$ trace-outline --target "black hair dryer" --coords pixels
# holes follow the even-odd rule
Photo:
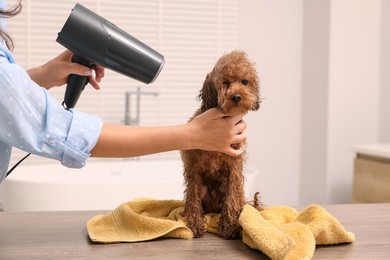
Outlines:
[[[152,83],[158,76],[164,64],[164,58],[161,54],[154,50],[105,19],[79,4],[76,4],[62,29],[58,34],[57,41],[62,45],[74,53],[72,61],[82,64],[91,68],[95,64],[107,68],[147,84]],[[65,93],[63,105],[66,109],[74,108],[85,86],[88,82],[88,77],[73,74],[69,76]]]

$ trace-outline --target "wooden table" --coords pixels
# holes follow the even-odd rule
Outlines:
[[[268,259],[260,252],[249,248],[240,240],[227,241],[210,234],[198,239],[187,240],[175,239],[158,239],[153,241],[134,243],[97,244],[90,241],[86,230],[86,222],[93,216],[103,212],[91,211],[76,211],[72,212],[37,212],[15,213],[0,213],[0,259],[129,259],[235,259]],[[324,207],[338,219],[347,230],[356,233],[356,239],[355,243],[333,246],[325,246],[317,247],[313,259],[390,259],[390,204],[350,204],[348,205],[332,205]]]

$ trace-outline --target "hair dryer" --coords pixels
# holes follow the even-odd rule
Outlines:
[[[107,68],[147,84],[152,83],[158,76],[164,64],[164,57],[159,53],[111,23],[83,6],[79,4],[76,4],[62,29],[58,34],[57,41],[62,45],[74,53],[72,61],[82,64],[91,68],[95,64]],[[74,108],[85,86],[88,82],[88,77],[71,74],[68,80],[64,98],[63,106],[67,109]]]

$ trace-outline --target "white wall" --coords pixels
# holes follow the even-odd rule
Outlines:
[[[353,174],[353,162],[354,154],[351,148],[355,143],[374,143],[378,141],[380,83],[379,79],[380,63],[380,35],[381,4],[380,0],[370,1],[364,0],[326,1],[317,0],[313,1],[305,1],[304,41],[303,70],[302,146],[302,165],[300,194],[302,203],[346,203],[351,201]]]
[[[301,135],[301,152],[300,203],[304,204],[313,203],[324,203],[326,200],[326,191],[327,167],[327,128],[329,72],[329,49],[330,27],[330,1],[316,0],[304,1],[303,38],[302,91],[302,108],[301,112],[302,119],[301,124],[302,128]]]
[[[354,154],[351,146],[357,143],[374,143],[379,141],[379,133],[383,133],[381,140],[390,139],[386,129],[389,129],[389,79],[388,73],[389,69],[389,24],[389,3],[385,4],[386,0],[278,0],[270,1],[242,0],[240,7],[240,38],[239,47],[247,51],[257,64],[262,82],[262,94],[264,101],[259,112],[249,114],[246,119],[249,125],[248,132],[248,145],[249,163],[259,168],[261,172],[259,187],[266,204],[348,203],[351,199]],[[382,57],[387,53],[387,59]]]
[[[379,119],[379,142],[390,142],[390,92],[390,75],[389,71],[390,67],[390,7],[390,1],[386,0],[381,0],[381,26],[380,59],[380,96]]]
[[[245,118],[248,124],[248,163],[260,169],[260,180],[258,188],[262,195],[265,204],[298,204],[299,198],[300,165],[301,99],[302,26],[303,9],[303,1],[279,0],[275,1],[261,0],[242,0],[240,6],[240,18],[239,47],[248,52],[249,56],[255,60],[261,80],[261,93],[263,100],[259,112],[251,113]]]
[[[342,1],[335,0],[331,1],[330,19],[330,46],[329,69],[329,83],[327,143],[327,202],[334,203],[351,201],[351,185],[353,169],[352,161],[354,156],[350,146],[357,143],[373,143],[378,141],[379,117],[379,108],[380,34],[380,12],[381,0],[346,0]]]

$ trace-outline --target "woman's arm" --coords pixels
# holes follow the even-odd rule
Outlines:
[[[172,126],[142,127],[138,126],[108,125],[104,125],[97,143],[90,153],[94,157],[131,157],[175,150],[183,150],[198,149],[222,152],[234,156],[238,156],[243,152],[243,148],[236,150],[232,148],[230,144],[244,142],[246,138],[245,130],[246,124],[242,119],[242,115],[227,117],[216,109],[211,109],[196,117],[187,124]]]
[[[226,116],[216,109],[211,109],[196,117],[186,124],[174,126],[158,126],[152,127],[112,125],[105,124],[102,128],[96,144],[91,151],[91,155],[95,157],[131,157],[175,150],[181,150],[198,149],[222,152],[232,156],[238,156],[243,152],[243,148],[236,150],[231,147],[231,144],[244,142],[246,139],[245,129],[247,124],[242,120],[242,115],[234,116]],[[41,66],[28,70],[28,74],[36,83],[48,89],[52,87],[65,84],[70,73],[84,75],[92,73],[90,69],[79,64],[71,63],[71,58],[73,54],[68,50]],[[96,78],[89,81],[95,88],[99,88],[98,83],[104,75],[104,69],[100,67],[96,67]]]

